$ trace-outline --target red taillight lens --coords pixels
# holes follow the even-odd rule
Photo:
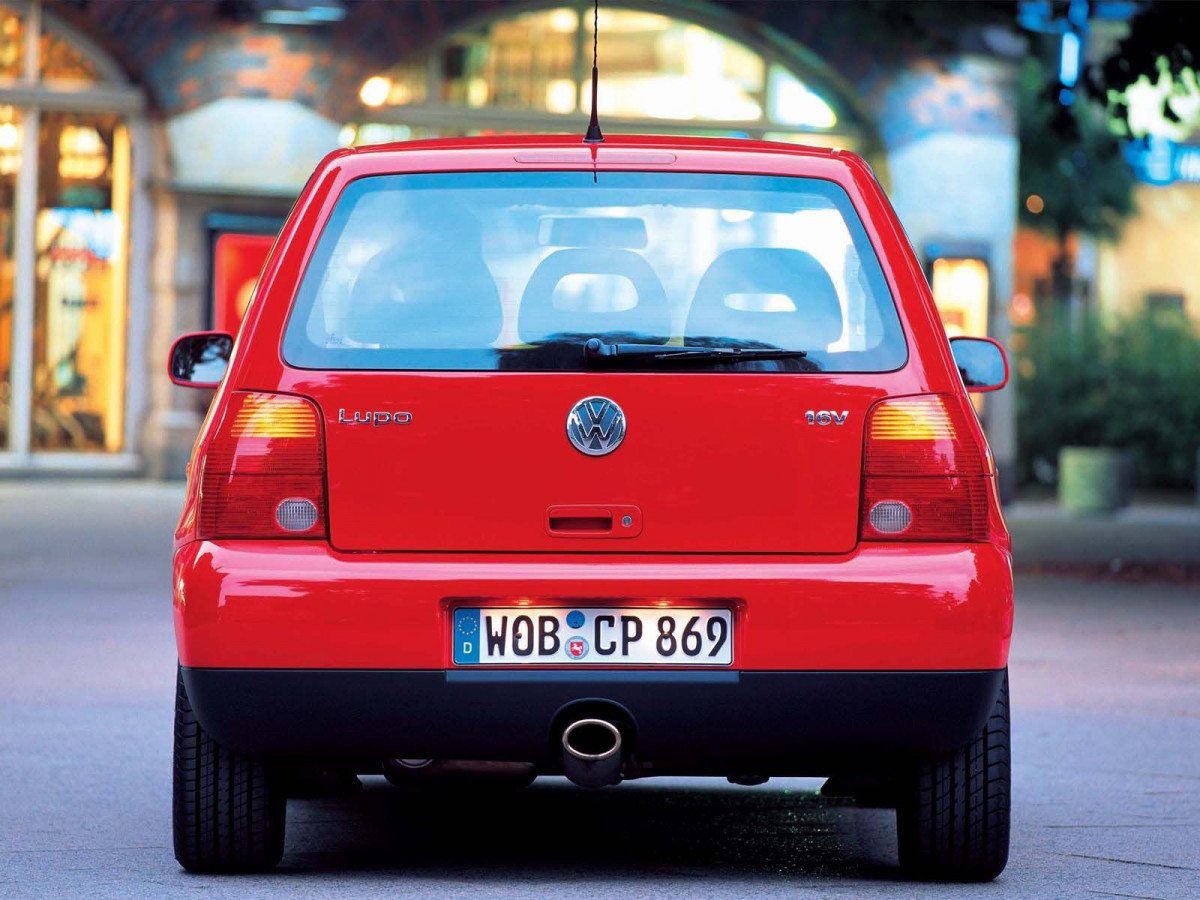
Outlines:
[[[198,537],[203,538],[322,538],[327,536],[324,453],[319,413],[313,403],[300,397],[264,393],[238,392],[232,394],[224,417],[210,443],[205,458],[201,486]]]
[[[987,539],[989,502],[988,474],[983,449],[978,442],[966,405],[946,396],[932,395],[882,401],[871,410],[866,429],[860,534],[862,540],[945,541],[983,541]]]

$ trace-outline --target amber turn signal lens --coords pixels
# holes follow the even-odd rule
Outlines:
[[[317,433],[317,417],[311,403],[299,397],[271,394],[245,393],[240,395],[243,399],[237,406],[230,428],[230,438],[314,438]]]
[[[919,441],[956,440],[956,429],[943,399],[938,396],[888,400],[875,408],[872,414],[868,436],[871,441],[892,440]]]

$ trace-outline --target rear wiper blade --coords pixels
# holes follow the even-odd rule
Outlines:
[[[625,343],[607,344],[596,338],[591,338],[584,345],[585,359],[590,363],[624,360],[629,361],[646,361],[661,360],[678,361],[695,360],[699,361],[714,360],[733,362],[744,360],[760,360],[802,358],[807,356],[807,351],[790,349],[683,346],[655,344]]]

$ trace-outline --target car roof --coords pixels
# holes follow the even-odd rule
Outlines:
[[[673,150],[760,153],[767,152],[821,158],[854,155],[843,150],[798,144],[727,137],[705,137],[650,135],[606,135],[602,143],[585,143],[579,134],[520,135],[521,134],[417,140],[370,145],[351,150],[352,155],[377,155],[422,150],[455,151],[475,151],[492,149],[559,150],[570,147],[594,148],[601,154],[607,148],[641,148],[665,151]]]
[[[875,179],[869,165],[860,157],[846,150],[738,138],[642,135],[607,135],[602,143],[585,143],[579,134],[548,135],[497,135],[398,142],[337,150],[327,156],[321,167],[340,166],[347,177],[414,172],[521,170],[532,165],[545,170],[593,170],[641,168],[679,171],[800,175],[827,178],[845,184],[856,178]]]

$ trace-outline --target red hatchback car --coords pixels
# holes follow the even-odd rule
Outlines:
[[[268,869],[282,856],[287,790],[298,768],[411,782],[449,772],[490,772],[521,781],[556,773],[591,787],[652,775],[712,775],[751,785],[772,776],[829,776],[825,791],[896,806],[901,867],[923,878],[993,879],[1007,863],[1010,794],[1007,663],[1013,611],[1009,538],[1000,511],[993,461],[967,392],[1002,387],[1008,368],[998,344],[946,338],[919,263],[871,170],[852,153],[733,140],[624,137],[586,146],[573,136],[420,142],[333,153],[317,168],[272,249],[240,335],[189,334],[172,349],[173,381],[218,388],[190,462],[187,500],[174,541],[174,613],[180,663],[175,728],[175,856],[191,871]]]

